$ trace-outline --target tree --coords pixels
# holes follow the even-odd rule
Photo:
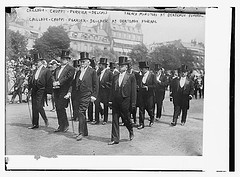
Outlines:
[[[101,49],[96,46],[96,48],[95,46],[91,52],[90,51],[91,56],[95,56],[98,62],[99,58],[103,57],[108,58],[108,61],[111,62],[116,62],[118,57],[118,55],[112,50],[109,51],[108,49],[104,49],[104,50]]]
[[[68,49],[70,46],[70,38],[69,38],[67,33],[64,29],[63,26],[50,26],[47,30],[47,31],[43,33],[43,34],[40,38],[36,39],[35,44],[33,47],[33,50],[31,50],[31,54],[36,53],[41,53],[44,58],[48,61],[55,59],[61,55],[61,51],[64,49]]]
[[[27,47],[27,40],[25,36],[20,34],[19,31],[15,32],[11,30],[7,30],[6,35],[6,58],[9,60],[13,60],[17,62],[18,62],[20,58],[25,58],[28,52]]]
[[[148,51],[147,47],[143,44],[137,44],[139,45],[135,45],[129,54],[129,56],[132,60],[133,64],[137,64],[140,61],[146,60],[146,59],[148,56]]]

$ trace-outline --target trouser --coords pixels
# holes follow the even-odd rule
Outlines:
[[[88,120],[92,122],[93,120],[93,104],[94,103],[90,102],[87,110],[88,110]]]
[[[130,104],[130,99],[129,97],[125,98],[119,97],[113,100],[113,109],[112,126],[111,141],[119,142],[120,137],[119,124],[119,117],[121,116],[124,121],[125,125],[129,132],[131,132],[133,131],[131,119],[130,121],[130,114],[129,110]]]
[[[181,123],[185,123],[186,122],[187,114],[188,109],[184,107],[182,107],[179,105],[174,105],[174,109],[173,120],[174,123],[178,123],[177,122],[178,117],[182,111],[182,114]]]
[[[39,112],[45,122],[49,121],[48,120],[46,116],[45,112],[43,108],[44,91],[45,90],[37,89],[33,89],[32,92],[31,96],[32,96],[32,125],[34,125],[38,126],[39,124]]]
[[[100,104],[100,101],[97,100],[95,103],[95,121],[98,122],[99,122],[99,114],[103,114],[104,116],[104,120],[102,121],[107,122],[108,120],[108,103],[103,103],[103,106],[104,104],[103,110]]]
[[[20,86],[20,88],[16,90],[13,92],[13,97],[12,95],[11,101],[14,102],[16,96],[18,95],[20,104],[22,101],[22,89]]]
[[[140,103],[139,111],[140,115],[139,120],[139,124],[144,126],[145,113],[145,109],[147,111],[149,116],[150,116],[150,122],[153,123],[154,121],[154,103],[153,96],[151,96],[143,95],[142,99]]]
[[[79,123],[78,130],[79,134],[82,134],[84,136],[88,136],[88,131],[86,117],[86,111],[88,108],[89,104],[91,100],[91,93],[89,92],[85,93],[80,93],[80,94],[77,99],[78,101],[77,100],[78,113]]]
[[[159,101],[158,103],[157,101],[157,107],[156,118],[161,118],[162,112],[163,101]]]

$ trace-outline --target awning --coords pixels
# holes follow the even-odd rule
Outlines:
[[[132,41],[124,40],[118,39],[114,39],[114,42],[118,43],[123,44],[135,45],[140,44],[140,42]]]

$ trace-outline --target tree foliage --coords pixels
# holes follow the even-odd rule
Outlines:
[[[147,47],[143,44],[137,44],[139,45],[135,45],[129,54],[129,56],[132,60],[133,64],[137,64],[140,61],[145,61],[148,56],[148,51]]]
[[[41,53],[44,58],[48,61],[55,59],[61,55],[62,49],[68,49],[70,46],[70,38],[69,38],[67,33],[62,26],[50,26],[47,30],[47,31],[43,33],[43,34],[40,38],[36,39],[35,44],[33,47],[33,49],[31,52],[31,54],[36,53]]]
[[[19,31],[15,32],[11,30],[7,30],[6,37],[6,56],[8,60],[20,61],[18,60],[21,58],[25,58],[28,52],[27,47],[27,40],[25,36],[19,33]]]
[[[91,56],[95,56],[97,60],[98,61],[100,57],[108,58],[108,62],[116,62],[118,58],[117,52],[116,54],[113,50],[103,49],[105,50],[103,50],[97,47],[94,47],[92,51],[90,53]]]

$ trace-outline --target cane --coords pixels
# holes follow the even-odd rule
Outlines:
[[[32,122],[31,109],[30,110],[29,97],[30,92],[29,90],[27,97],[28,108],[31,121]]]
[[[73,119],[72,112],[72,104],[71,97],[69,97],[70,103],[69,101],[70,107],[69,105],[70,111],[70,113],[72,124],[73,133],[75,134],[74,129]]]

